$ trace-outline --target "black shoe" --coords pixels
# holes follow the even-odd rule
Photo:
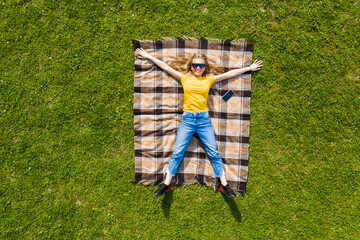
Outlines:
[[[220,190],[220,191],[224,193],[230,198],[235,198],[236,196],[235,192],[229,187],[229,184],[228,184],[225,186],[224,187],[221,183]]]
[[[163,195],[165,193],[171,190],[171,187],[164,184],[163,184],[154,192],[155,196],[159,197]]]

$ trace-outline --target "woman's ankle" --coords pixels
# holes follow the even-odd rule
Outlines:
[[[219,178],[220,180],[221,185],[226,186],[228,184],[226,178],[223,176],[222,176]]]
[[[164,184],[168,186],[171,184],[172,176],[170,174],[166,174],[165,181],[164,179]]]

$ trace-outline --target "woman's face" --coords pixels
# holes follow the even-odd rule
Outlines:
[[[203,74],[205,70],[205,61],[203,59],[199,58],[194,58],[192,62],[192,64],[191,69],[194,75],[194,76],[198,77],[202,77]],[[195,67],[194,64],[202,64],[203,67],[202,68],[199,66]]]

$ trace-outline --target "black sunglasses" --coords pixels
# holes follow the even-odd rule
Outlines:
[[[192,64],[192,65],[195,69],[199,67],[201,69],[205,67],[205,64]]]

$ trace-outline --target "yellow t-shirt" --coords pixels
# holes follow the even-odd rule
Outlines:
[[[208,76],[199,78],[192,75],[187,75],[181,74],[181,83],[183,87],[184,91],[184,107],[183,111],[190,112],[201,112],[208,111],[207,102],[208,94],[210,88],[214,82],[214,76]]]

